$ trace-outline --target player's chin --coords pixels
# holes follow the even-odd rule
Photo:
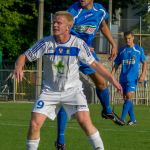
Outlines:
[[[81,3],[81,7],[82,5],[83,9],[86,5],[83,3]]]
[[[54,30],[53,34],[54,36],[58,36],[60,33],[56,31],[56,33]]]

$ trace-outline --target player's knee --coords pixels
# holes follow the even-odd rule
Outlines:
[[[128,94],[127,92],[126,98],[132,100],[134,96],[134,93],[133,92],[129,92]]]
[[[33,133],[34,132],[38,132],[39,131],[41,126],[40,125],[37,121],[33,120],[31,120],[30,127],[31,132]]]
[[[93,126],[92,122],[91,121],[90,117],[88,113],[83,113],[81,111],[79,115],[78,113],[77,119],[78,123],[79,123],[83,130],[85,130],[85,132],[88,132],[89,128]]]
[[[97,89],[102,90],[106,88],[107,86],[105,79],[103,82],[98,82],[95,84]]]
[[[96,87],[100,90],[102,90],[106,88],[107,86],[107,84],[105,78],[104,78],[98,74],[96,73],[89,76],[91,77],[91,78],[93,82],[94,82]]]
[[[77,119],[79,120],[78,121],[81,126],[85,126],[87,121],[89,120],[85,117],[81,117]]]

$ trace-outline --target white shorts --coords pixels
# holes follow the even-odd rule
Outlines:
[[[72,90],[63,92],[53,92],[46,94],[48,93],[42,93],[39,97],[35,102],[33,106],[32,112],[35,112],[40,113],[45,115],[49,118],[53,120],[54,120],[57,115],[57,114],[62,106],[63,106],[69,118],[77,112],[80,111],[89,111],[86,98],[82,90],[76,89]]]

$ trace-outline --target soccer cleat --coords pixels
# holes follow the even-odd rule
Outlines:
[[[55,144],[56,150],[66,150],[66,148],[65,144],[58,144],[56,141]]]
[[[102,111],[102,118],[109,119],[113,121],[114,123],[121,126],[125,125],[125,122],[120,119],[114,112],[110,113],[107,114]]]
[[[127,124],[127,125],[132,126],[132,125],[136,125],[137,122],[135,121],[137,120],[133,121],[129,120]]]
[[[101,148],[99,147],[94,150],[101,150]]]

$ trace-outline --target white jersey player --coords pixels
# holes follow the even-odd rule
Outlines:
[[[84,41],[70,34],[70,30],[73,24],[73,19],[72,15],[65,11],[60,11],[55,14],[54,19],[53,26],[53,30],[54,36],[50,36],[42,39],[34,45],[18,58],[14,72],[14,76],[18,82],[22,80],[23,76],[23,67],[26,60],[33,61],[43,56],[44,73],[42,91],[40,96],[35,102],[33,107],[29,129],[28,133],[26,146],[28,150],[37,150],[39,145],[40,137],[40,130],[47,117],[51,119],[55,118],[61,106],[64,107],[69,117],[75,113],[77,120],[85,132],[91,142],[94,149],[100,150],[104,150],[104,146],[98,131],[92,123],[88,110],[87,102],[82,90],[82,84],[79,78],[79,59],[90,65],[98,72],[107,79],[120,91],[123,91],[120,85],[114,78],[102,65],[98,63],[92,55],[88,47]]]
[[[44,112],[43,109],[45,103],[56,104],[60,103],[60,99],[62,104],[77,105],[85,105],[85,107],[87,107],[85,97],[82,91],[82,84],[79,78],[79,60],[85,61],[89,65],[95,60],[90,51],[88,47],[84,41],[72,35],[70,35],[69,41],[63,44],[59,43],[58,44],[53,36],[46,37],[42,39],[39,41],[24,53],[27,58],[29,61],[33,61],[43,56],[43,81],[42,92],[37,101],[37,107],[36,104],[33,110],[34,111],[39,111],[45,114],[46,116],[48,112]],[[76,93],[80,98],[78,98],[72,93]],[[55,116],[54,114],[53,119]]]

